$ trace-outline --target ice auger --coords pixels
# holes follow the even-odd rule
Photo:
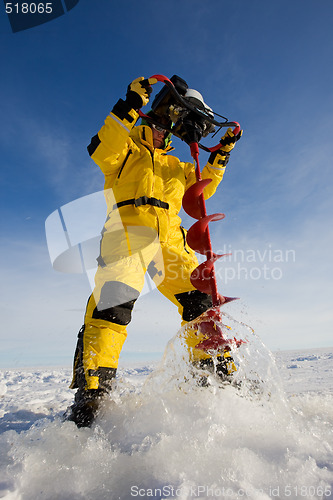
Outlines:
[[[183,208],[187,214],[197,220],[187,232],[187,244],[193,249],[207,258],[193,271],[190,279],[193,286],[200,291],[212,295],[212,308],[204,314],[204,316],[196,326],[205,339],[195,347],[206,351],[229,350],[230,344],[235,343],[238,347],[243,341],[225,339],[221,328],[222,314],[219,306],[236,299],[220,295],[218,291],[214,265],[218,259],[228,254],[217,255],[213,252],[208,223],[224,219],[225,215],[221,213],[207,214],[203,191],[212,179],[202,179],[199,161],[199,148],[212,153],[221,147],[221,143],[209,149],[200,143],[201,138],[214,131],[215,127],[234,127],[233,131],[236,136],[240,131],[240,125],[236,122],[230,122],[224,117],[213,112],[203,101],[201,94],[194,90],[188,88],[186,82],[176,75],[169,79],[163,75],[153,75],[149,80],[155,79],[166,84],[155,98],[152,105],[153,117],[143,114],[140,110],[140,116],[158,125],[158,116],[168,117],[174,124],[168,131],[185,141],[189,145],[191,154],[195,164],[196,182],[185,193],[183,200]],[[213,115],[219,116],[223,121],[217,121]]]

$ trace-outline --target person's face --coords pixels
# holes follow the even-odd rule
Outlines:
[[[163,148],[165,139],[166,130],[162,129],[159,127],[152,124],[151,129],[152,129],[153,139],[153,144],[154,148]]]

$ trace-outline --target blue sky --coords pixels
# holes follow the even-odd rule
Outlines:
[[[226,295],[241,297],[239,301],[226,306],[226,311],[236,319],[252,326],[268,347],[272,350],[332,346],[332,207],[333,43],[333,5],[331,0],[301,0],[270,2],[263,0],[229,2],[224,0],[168,2],[144,1],[113,2],[109,0],[81,0],[70,12],[44,25],[13,34],[4,10],[0,12],[1,94],[1,257],[1,300],[0,367],[45,364],[70,364],[90,287],[86,275],[58,273],[52,269],[46,243],[44,224],[48,216],[60,207],[102,189],[104,178],[87,154],[86,147],[117,99],[124,96],[128,83],[138,76],[178,74],[203,94],[206,102],[218,112],[241,123],[245,133],[232,155],[222,185],[207,205],[209,212],[222,211],[227,215],[225,220],[211,226],[214,249],[233,251],[234,257],[216,263],[220,291]],[[162,352],[165,344],[178,330],[179,318],[175,308],[155,291],[143,296],[136,305],[123,355],[134,359]],[[190,160],[187,146],[175,137],[173,144],[180,159]],[[188,228],[193,222],[185,215],[183,224]],[[202,152],[201,165],[205,163],[208,154]]]

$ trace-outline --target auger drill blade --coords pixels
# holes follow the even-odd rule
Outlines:
[[[211,245],[206,233],[207,228],[210,221],[222,220],[226,215],[221,213],[216,213],[202,218],[192,225],[188,231],[187,236],[187,242],[190,247],[194,250],[201,254],[206,255],[211,249]]]
[[[221,305],[231,302],[235,300],[239,300],[239,297],[232,297],[222,296],[221,294],[220,298],[221,296]]]
[[[229,342],[227,341],[222,337],[218,334],[214,334],[207,339],[201,342],[197,345],[196,344],[196,348],[206,351],[215,351],[219,350],[226,349],[226,347],[229,347]]]
[[[221,255],[213,254],[213,256],[202,263],[196,268],[194,270],[191,274],[190,279],[192,285],[200,291],[207,294],[211,294],[212,286],[212,279],[213,279],[211,275],[214,264],[218,259],[224,256],[230,254],[223,254]],[[221,297],[222,303],[226,303],[225,297]]]
[[[206,338],[196,345],[196,348],[201,350],[208,351],[215,350],[213,351],[222,350],[230,350],[230,344],[233,343],[229,340],[224,338],[223,333],[221,328],[212,321],[204,321],[200,323],[199,328],[200,333],[204,335]]]
[[[190,216],[196,219],[200,219],[203,216],[201,203],[200,199],[204,189],[213,179],[205,179],[198,181],[189,188],[188,188],[183,197],[183,201],[182,202],[184,211]]]

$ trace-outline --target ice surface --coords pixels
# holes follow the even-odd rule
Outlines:
[[[117,385],[101,416],[91,429],[77,429],[73,423],[61,421],[63,410],[72,402],[73,392],[68,387],[71,376],[70,369],[6,370],[0,372],[0,497],[9,500],[107,500],[139,498],[209,499],[213,498],[265,500],[273,498],[286,499],[320,499],[333,498],[333,348],[271,353],[247,330],[248,343],[234,353],[239,369],[237,376],[245,372],[248,380],[258,378],[261,391],[252,393],[247,383],[238,389],[229,385],[222,388],[212,380],[209,388],[197,387],[175,339],[171,341],[160,365],[134,366],[120,369]]]

